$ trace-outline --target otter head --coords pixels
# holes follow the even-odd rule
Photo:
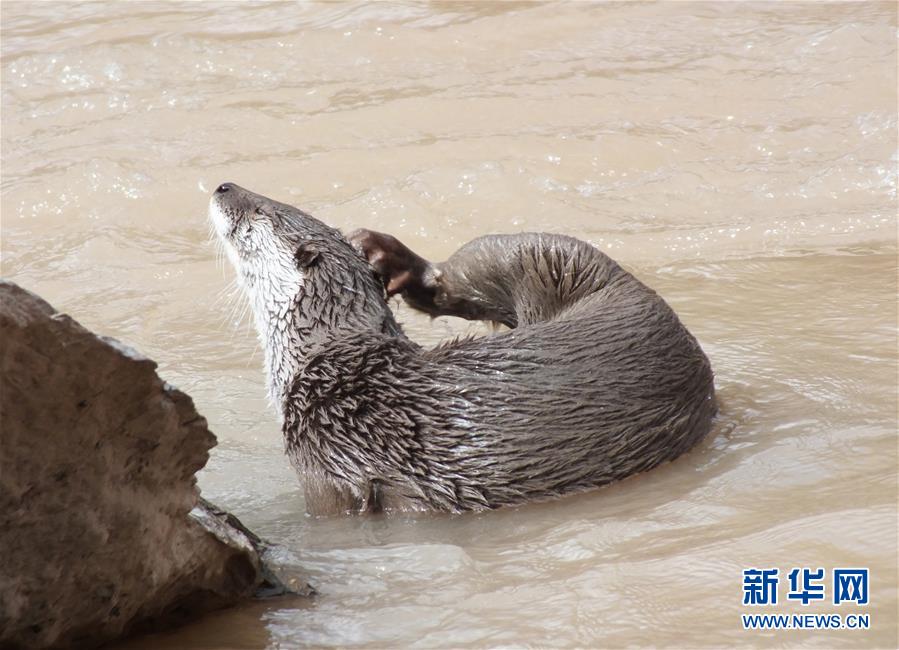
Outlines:
[[[368,330],[397,335],[399,331],[384,297],[383,289],[367,262],[347,241],[340,232],[298,209],[251,192],[232,183],[224,183],[216,189],[210,201],[209,215],[250,301],[258,334],[266,356],[270,395],[276,404],[280,404],[286,388],[310,351],[327,340],[343,333]]]
[[[210,201],[209,214],[215,230],[224,243],[226,252],[237,270],[241,283],[254,303],[282,305],[292,301],[307,283],[308,277],[319,263],[327,263],[332,248],[336,257],[344,256],[344,265],[353,261],[351,251],[343,250],[340,244],[342,237],[339,232],[298,209],[251,192],[232,183],[224,183],[216,189]]]

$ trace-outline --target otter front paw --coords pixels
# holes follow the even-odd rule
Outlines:
[[[348,241],[369,263],[377,275],[381,278],[388,296],[410,293],[417,294],[424,290],[427,273],[431,266],[429,262],[416,254],[394,237],[388,234],[358,228],[347,236]]]

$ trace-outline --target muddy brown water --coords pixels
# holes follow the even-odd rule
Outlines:
[[[2,271],[94,330],[117,337],[159,361],[161,376],[191,393],[220,440],[199,480],[203,493],[285,548],[282,560],[314,582],[321,593],[312,605],[290,600],[255,604],[221,613],[171,633],[135,641],[130,648],[653,646],[897,647],[896,12],[895,4],[548,4],[472,2],[421,4],[67,4],[4,2],[2,6]],[[715,368],[722,410],[715,431],[694,452],[670,465],[592,494],[500,512],[460,516],[307,518],[297,480],[284,457],[275,415],[266,402],[260,352],[240,302],[230,299],[232,271],[217,264],[205,217],[207,195],[225,179],[304,208],[340,228],[369,227],[394,233],[421,253],[438,260],[475,235],[538,229],[577,235],[606,250],[666,297],[701,341]],[[754,610],[742,604],[742,569],[780,568],[783,582],[791,567],[869,567],[871,578],[869,606],[784,603]],[[741,613],[869,613],[870,630],[744,631]],[[409,335],[427,345],[472,328],[463,322],[422,317],[396,305]]]

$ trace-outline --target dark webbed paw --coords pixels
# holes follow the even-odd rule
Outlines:
[[[358,229],[348,235],[347,239],[367,260],[373,269],[382,280],[388,296],[399,293],[414,300],[434,291],[425,285],[433,282],[430,263],[416,254],[394,237],[390,235],[365,229]]]

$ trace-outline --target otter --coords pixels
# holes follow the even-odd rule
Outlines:
[[[594,246],[569,236],[534,233],[483,236],[464,245],[445,262],[432,264],[389,235],[361,229],[347,236],[300,210],[225,182],[213,192],[209,214],[248,296],[265,357],[271,400],[279,410],[287,454],[304,481],[307,510],[314,515],[384,511],[471,511],[518,505],[588,490],[655,467],[692,449],[710,430],[716,409],[712,369],[700,346],[663,299]],[[406,337],[386,301],[397,294],[418,311],[502,323],[511,329],[476,338],[462,338],[426,350]]]

